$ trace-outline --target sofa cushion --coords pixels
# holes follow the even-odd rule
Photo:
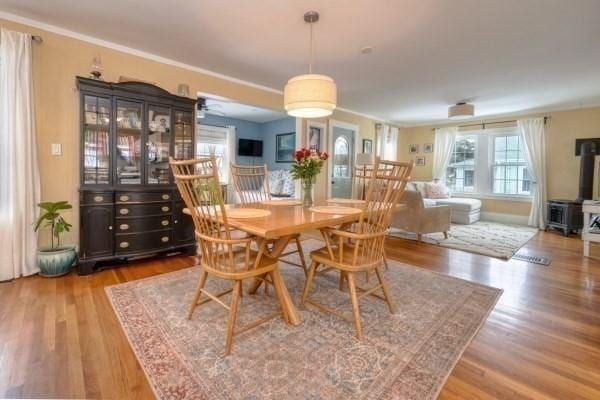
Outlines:
[[[427,182],[425,185],[425,191],[427,195],[426,197],[432,199],[445,199],[449,198],[449,190],[444,184],[440,183]]]
[[[437,199],[436,202],[437,205],[446,205],[450,206],[453,210],[460,211],[472,212],[480,209],[482,204],[479,199],[467,198],[449,198],[447,199]]]
[[[411,183],[413,183],[416,189],[416,190],[420,192],[423,198],[427,198],[427,195],[425,189],[425,182],[421,181],[414,181]]]
[[[282,186],[280,192],[281,195],[289,196],[293,196],[295,192],[295,182],[292,177],[290,172],[288,171],[283,171],[282,178]]]
[[[424,207],[433,207],[437,205],[437,203],[435,199],[429,199],[425,198],[424,197],[423,202]]]
[[[282,180],[282,176],[283,170],[276,170],[272,171],[268,171],[268,180],[270,193],[276,195],[280,194],[282,187],[283,183]]]

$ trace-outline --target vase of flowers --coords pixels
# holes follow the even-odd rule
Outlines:
[[[303,148],[295,152],[295,160],[291,168],[291,174],[294,179],[301,181],[302,191],[302,201],[304,207],[309,207],[313,205],[314,193],[314,186],[316,182],[316,178],[321,171],[324,164],[328,157],[327,153],[309,149]]]

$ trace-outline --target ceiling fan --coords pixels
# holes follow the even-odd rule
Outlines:
[[[198,97],[197,106],[197,119],[201,119],[205,118],[206,114],[212,114],[222,116],[226,114],[221,111],[217,109],[222,106],[219,104],[214,104],[210,105],[210,106],[206,104],[206,99],[204,98]]]

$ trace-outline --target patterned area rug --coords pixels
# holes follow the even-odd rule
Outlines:
[[[469,225],[453,224],[452,223],[448,239],[444,239],[443,233],[435,233],[422,236],[422,241],[427,243],[439,245],[441,246],[503,259],[509,259],[538,232],[538,229],[526,226],[501,224],[493,222],[480,221]],[[417,240],[416,234],[403,231],[396,229],[391,229],[389,235],[412,240]]]
[[[300,312],[303,322],[299,327],[288,326],[279,318],[234,337],[232,356],[223,357],[227,310],[212,302],[198,308],[191,322],[184,318],[199,276],[199,266],[145,279],[108,287],[107,293],[130,343],[158,398],[167,399],[435,399],[452,369],[491,311],[502,292],[501,290],[391,261],[387,275],[398,311],[391,316],[384,302],[369,296],[360,300],[364,340],[355,339],[353,325],[309,306]],[[317,276],[311,296],[351,316],[349,293],[338,291],[337,272],[328,271]],[[267,295],[262,289],[255,295],[244,295],[237,324],[244,324],[275,310],[276,302],[271,289]],[[299,268],[281,264],[283,277],[293,299],[298,300],[306,277]],[[210,277],[207,286],[212,290],[226,289],[230,284]],[[306,253],[322,245],[317,240],[303,241]]]

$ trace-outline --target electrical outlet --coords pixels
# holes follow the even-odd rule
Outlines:
[[[59,156],[62,155],[62,145],[59,143],[53,143],[51,146],[51,154],[55,156]]]

